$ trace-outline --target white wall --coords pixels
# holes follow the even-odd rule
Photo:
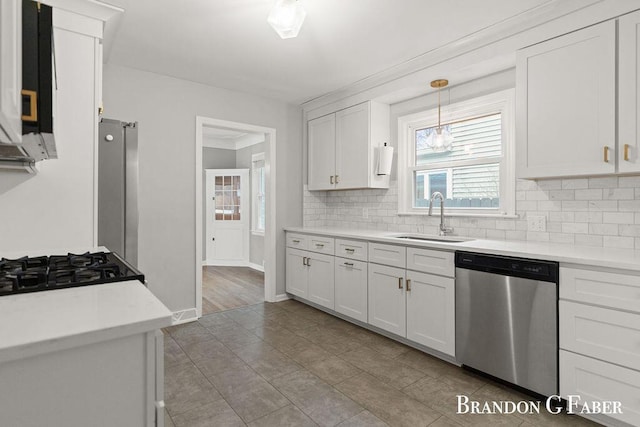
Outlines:
[[[104,72],[104,102],[106,115],[114,118],[139,122],[140,194],[139,268],[146,274],[150,288],[173,312],[195,307],[195,184],[194,179],[195,155],[195,116],[201,116],[275,128],[277,133],[277,178],[276,211],[277,249],[276,294],[284,294],[284,233],[281,227],[288,225],[302,225],[302,151],[301,108],[277,101],[114,65],[106,65]]]
[[[0,171],[0,252],[6,253],[11,252],[28,254],[35,249],[70,251],[94,247],[94,136],[97,123],[97,103],[95,97],[95,76],[96,38],[55,27],[57,83],[57,113],[54,118],[58,158],[38,163],[40,171],[36,176],[20,172]],[[58,15],[54,14],[54,26]]]

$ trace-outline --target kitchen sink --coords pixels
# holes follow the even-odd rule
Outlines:
[[[388,237],[400,239],[417,241],[432,242],[454,243],[458,243],[467,242],[475,239],[468,238],[464,238],[452,236],[440,236],[420,235],[402,234],[400,235],[390,235],[386,237]]]

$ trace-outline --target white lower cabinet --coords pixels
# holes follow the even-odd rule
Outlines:
[[[287,248],[286,253],[286,291],[292,294],[308,300],[327,308],[334,309],[334,257],[330,255],[319,254],[292,248]]]
[[[306,262],[307,252],[298,249],[286,248],[286,291],[294,295],[304,298],[308,298],[308,290],[307,269]]]
[[[449,355],[455,355],[455,295],[455,280],[451,278],[411,271],[406,271],[406,321],[407,325],[406,338]]]
[[[307,253],[308,294],[308,299],[312,302],[333,310],[334,308],[334,257],[330,255],[319,254],[315,253]]]
[[[451,278],[411,271],[395,267],[369,264],[369,324],[446,354],[455,356],[455,280]]]
[[[582,405],[606,401],[621,401],[621,413],[607,415],[610,417],[636,426],[640,425],[640,372],[601,361],[570,352],[560,350],[560,395],[567,400],[571,396],[579,396],[579,407],[575,410],[578,414]]]
[[[401,336],[406,336],[406,299],[404,283],[405,270],[400,268],[379,265],[370,263],[368,270],[368,286],[369,290],[368,301],[369,314],[368,317],[368,323],[376,327]]]
[[[343,258],[335,257],[335,311],[344,315],[363,322],[367,322],[367,276],[368,274],[366,262]]]

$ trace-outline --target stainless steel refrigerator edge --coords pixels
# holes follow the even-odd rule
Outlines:
[[[109,119],[102,119],[99,126],[98,161],[98,244],[106,247],[111,251],[118,253],[135,267],[138,262],[138,122],[125,122]]]

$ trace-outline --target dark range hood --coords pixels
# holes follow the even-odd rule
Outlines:
[[[0,143],[0,168],[7,169],[27,170],[32,173],[36,172],[35,163],[42,160],[57,158],[53,129],[53,105],[54,73],[52,7],[30,0],[22,0],[22,9],[22,143]]]

